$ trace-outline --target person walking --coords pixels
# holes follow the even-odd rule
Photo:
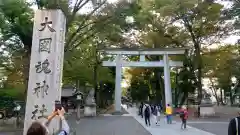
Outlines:
[[[151,116],[152,111],[151,110],[151,106],[150,105],[146,103],[143,108],[143,112],[146,126],[151,126],[150,116]]]
[[[230,120],[228,128],[228,135],[240,135],[240,110],[238,113],[238,116]]]
[[[154,105],[153,114],[153,115],[156,125],[158,125],[160,120],[160,110],[157,105],[155,107]]]
[[[167,124],[172,124],[172,108],[170,104],[167,104],[166,110],[166,114]]]
[[[155,122],[157,126],[157,114],[158,110],[156,106],[153,106],[152,113],[153,111],[152,115],[153,113],[153,117],[155,121]]]
[[[188,117],[188,112],[186,107],[184,106],[183,105],[181,112],[180,113],[180,117],[182,122],[181,127],[181,129],[186,129],[186,125]]]

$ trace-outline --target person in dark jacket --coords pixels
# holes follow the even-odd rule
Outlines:
[[[152,113],[151,108],[151,106],[150,105],[146,103],[143,107],[143,113],[145,121],[146,126],[151,126],[151,123],[150,118]]]
[[[228,128],[228,135],[240,135],[240,112],[238,112],[238,117],[236,117],[230,120]]]

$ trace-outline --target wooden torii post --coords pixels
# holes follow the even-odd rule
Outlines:
[[[187,48],[164,48],[144,49],[134,49],[130,48],[126,49],[116,48],[110,48],[101,50],[100,51],[110,55],[116,55],[116,57],[114,61],[103,61],[103,66],[114,67],[116,67],[115,89],[115,112],[121,112],[121,95],[122,91],[121,87],[122,73],[122,67],[164,67],[164,72],[165,92],[165,98],[166,104],[172,104],[172,93],[171,88],[170,71],[170,67],[181,67],[183,66],[183,62],[179,61],[175,61],[169,60],[169,56],[167,55],[178,55],[185,54]],[[146,55],[163,55],[163,60],[157,61],[146,61],[145,58]],[[122,55],[132,55],[132,56],[136,55],[140,56],[140,61],[126,61],[122,59]]]

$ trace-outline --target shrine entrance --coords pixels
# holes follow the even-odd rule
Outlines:
[[[135,49],[129,48],[125,49],[117,48],[109,48],[107,49],[100,50],[106,54],[111,55],[116,55],[116,57],[114,61],[103,61],[103,66],[112,67],[116,67],[115,89],[115,112],[121,112],[121,95],[122,91],[121,87],[122,75],[122,67],[164,67],[164,74],[165,94],[165,103],[168,104],[172,104],[172,92],[171,88],[170,71],[170,67],[181,67],[183,66],[183,62],[179,61],[175,61],[169,60],[169,55],[180,55],[185,54],[185,53],[187,49],[185,48],[164,48],[144,49]],[[139,61],[127,61],[122,59],[124,55],[136,56],[140,56],[140,57]],[[145,56],[163,56],[163,60],[157,61],[147,61],[145,60]]]

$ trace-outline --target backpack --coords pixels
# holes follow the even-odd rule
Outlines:
[[[182,118],[183,119],[185,115],[183,111],[181,111],[180,114],[180,118]]]
[[[148,106],[146,106],[145,112],[144,110],[145,115],[150,115],[150,107]]]
[[[158,110],[156,106],[152,109],[152,111],[153,115],[157,116],[157,114]]]

